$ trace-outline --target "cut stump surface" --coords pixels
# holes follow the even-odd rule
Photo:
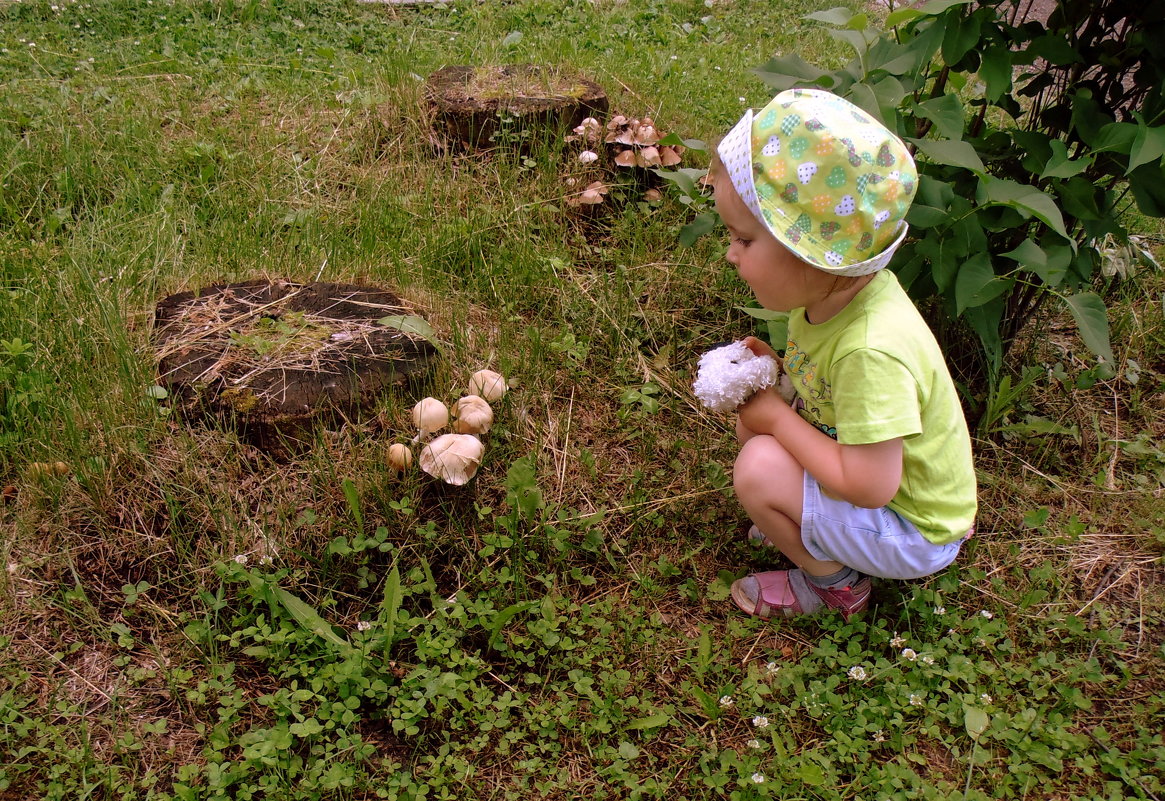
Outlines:
[[[348,284],[251,281],[177,294],[162,300],[156,308],[154,338],[160,384],[167,389],[177,409],[189,418],[210,416],[238,423],[249,439],[262,446],[278,439],[296,439],[318,421],[338,414],[349,418],[371,408],[385,391],[402,385],[432,367],[437,349],[425,338],[377,322],[386,317],[417,317],[397,295],[385,289]]]
[[[447,66],[431,74],[426,83],[426,96],[433,115],[434,132],[448,145],[472,149],[506,146],[525,147],[532,138],[559,135],[581,123],[587,116],[597,116],[607,112],[609,104],[605,91],[597,83],[570,72],[534,64],[496,66]]]

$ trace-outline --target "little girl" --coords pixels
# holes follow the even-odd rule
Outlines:
[[[971,531],[976,511],[976,486],[967,427],[939,346],[892,272],[883,269],[907,234],[905,218],[918,181],[914,163],[903,143],[859,107],[825,91],[795,89],[783,92],[758,113],[748,112],[719,144],[713,171],[716,206],[733,239],[726,255],[764,308],[791,312],[783,365],[797,392],[792,407],[772,389],[760,391],[738,409],[737,433],[742,445],[734,470],[734,489],[754,524],[749,537],[780,549],[799,569],[752,574],[732,584],[732,598],[741,609],[756,616],[810,614],[832,607],[847,617],[868,607],[871,577],[917,579],[949,566]],[[752,337],[745,341],[754,352],[775,355],[769,346]]]

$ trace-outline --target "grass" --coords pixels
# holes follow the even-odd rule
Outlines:
[[[0,149],[5,154],[0,213],[0,551],[0,798],[755,798],[1160,798],[1165,685],[1162,673],[1162,403],[1165,343],[1159,277],[1120,284],[1108,296],[1122,365],[1116,380],[1090,383],[1080,345],[1050,320],[1023,359],[1041,372],[977,446],[982,508],[978,532],[956,567],[923,582],[881,582],[872,611],[858,619],[761,623],[739,615],[727,599],[728,580],[772,562],[744,544],[745,521],[730,494],[731,421],[701,412],[688,391],[694,360],[712,344],[752,332],[746,296],[713,236],[682,250],[675,237],[691,214],[671,196],[590,221],[563,213],[562,162],[545,142],[527,157],[434,154],[422,116],[421,78],[446,63],[538,62],[573,67],[608,88],[615,109],[709,140],[768,97],[747,69],[795,46],[812,62],[842,55],[800,16],[832,3],[573,2],[455,3],[416,10],[354,4],[110,2],[0,5]],[[445,357],[429,385],[382,399],[377,415],[317,434],[311,450],[277,460],[223,428],[184,425],[155,394],[149,339],[153,304],[178,291],[259,277],[366,282],[396,287],[437,330]],[[410,438],[409,408],[421,392],[452,401],[475,370],[488,366],[511,377],[477,480],[458,490],[388,469],[386,445]]]

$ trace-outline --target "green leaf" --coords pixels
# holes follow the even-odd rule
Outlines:
[[[675,184],[680,192],[690,197],[701,195],[697,183],[709,170],[696,168],[680,168],[676,170],[659,169],[655,171],[657,175]]]
[[[1094,183],[1082,176],[1075,176],[1065,181],[1051,185],[1066,213],[1080,220],[1087,221],[1099,220],[1104,216],[1100,210],[1097,198],[1098,192],[1104,192]]]
[[[675,146],[679,145],[691,149],[703,151],[707,151],[707,144],[702,140],[691,138],[684,138],[675,132],[671,132],[662,138],[657,144],[661,146]],[[702,170],[699,172],[707,172]]]
[[[1155,217],[1165,217],[1165,172],[1159,164],[1145,164],[1133,171],[1129,177],[1129,184],[1131,188],[1139,210],[1145,215]]]
[[[867,19],[866,14],[856,14],[843,6],[808,14],[803,18],[840,27],[854,27],[855,20],[862,20],[861,28],[866,27],[865,23]]]
[[[691,222],[681,228],[678,237],[679,244],[683,247],[690,247],[701,237],[711,232],[716,226],[719,216],[714,212],[705,212],[700,214]]]
[[[342,490],[355,521],[357,530],[363,532],[363,521],[361,505],[359,495],[355,485],[349,478],[342,481]]]
[[[504,48],[512,47],[520,42],[523,37],[522,31],[516,30],[511,32],[502,40],[501,45]]]
[[[962,141],[949,141],[922,139],[909,139],[931,162],[970,170],[978,174],[985,174],[985,168],[979,156],[975,150],[969,143]]]
[[[983,710],[976,707],[968,706],[964,706],[964,725],[968,734],[973,740],[978,741],[980,737],[990,724],[990,716]]]
[[[391,315],[378,319],[377,324],[395,329],[409,335],[419,336],[432,344],[437,345],[436,333],[426,320],[418,316],[406,315]]]
[[[653,715],[635,719],[628,723],[625,728],[628,730],[637,730],[652,729],[668,725],[672,719],[670,714],[664,713],[658,713]]]
[[[169,394],[165,387],[158,385],[153,385],[146,388],[145,392],[147,397],[158,400],[163,400],[167,398]]]
[[[1004,179],[995,179],[983,175],[980,186],[985,190],[987,201],[1016,209],[1027,216],[1034,216],[1065,238],[1069,239],[1061,213],[1053,198],[1036,187]]]
[[[946,20],[946,27],[942,49],[943,60],[948,64],[956,64],[979,43],[982,19],[980,15],[973,14],[968,16],[949,16]]]
[[[1040,174],[1040,178],[1057,178],[1066,179],[1075,176],[1089,168],[1093,159],[1089,156],[1073,161],[1068,154],[1066,145],[1059,139],[1051,139],[1050,144],[1052,154]]]
[[[1158,161],[1165,155],[1165,126],[1150,127],[1143,123],[1140,123],[1129,153],[1129,165],[1126,171],[1126,175],[1141,165]]]
[[[946,139],[961,140],[964,132],[964,120],[963,105],[957,94],[945,94],[917,104],[916,108],[919,115],[933,122],[940,135]]]
[[[956,315],[961,315],[965,309],[983,305],[1006,291],[1013,285],[1014,281],[998,277],[994,271],[990,256],[986,253],[979,253],[968,260],[959,270],[955,284]]]
[[[911,8],[907,7],[896,10],[887,16],[885,23],[885,27],[893,27],[899,24],[924,16],[932,16],[940,14],[954,6],[967,4],[973,0],[932,0],[917,8]]]
[[[912,227],[923,229],[934,227],[950,220],[950,214],[944,209],[940,209],[914,202],[907,213],[906,220]]]
[[[808,63],[797,54],[775,57],[753,71],[764,83],[779,91],[782,91],[802,82],[814,83],[829,89],[835,83],[826,71]]]
[[[993,386],[1002,368],[1002,342],[1000,334],[1000,326],[1005,305],[1000,297],[984,305],[967,309],[964,317],[979,337],[987,360],[989,382]]]
[[[1064,299],[1076,322],[1085,346],[1103,362],[1114,365],[1115,361],[1110,342],[1107,310],[1102,299],[1093,292],[1083,292],[1066,296]]]
[[[795,772],[795,776],[805,783],[811,786],[819,786],[825,783],[825,777],[824,772],[821,766],[813,762],[803,760],[797,768]]]
[[[295,595],[280,587],[274,587],[274,594],[284,608],[301,627],[334,644],[343,648],[349,648],[350,644],[336,633],[332,626],[311,606]]]
[[[1138,127],[1135,123],[1114,122],[1105,125],[1101,128],[1094,142],[1090,143],[1094,152],[1105,152],[1130,153],[1138,134]]]
[[[509,605],[497,614],[486,629],[489,633],[488,646],[493,648],[499,635],[504,627],[514,616],[535,606],[536,602],[530,601],[526,601]]]
[[[1012,87],[1012,64],[1011,51],[1005,47],[993,47],[982,54],[978,75],[985,85],[985,98],[992,103],[996,102]]]
[[[385,658],[388,658],[394,641],[396,620],[402,599],[400,588],[400,576],[398,568],[394,565],[385,582],[380,610],[380,617],[384,630],[384,650]]]
[[[1067,264],[1059,265],[1054,269],[1049,268],[1048,255],[1036,242],[1029,238],[1024,240],[1020,245],[1011,251],[999,254],[1003,257],[1016,261],[1022,269],[1036,274],[1049,286],[1056,286],[1062,281],[1067,269]]]

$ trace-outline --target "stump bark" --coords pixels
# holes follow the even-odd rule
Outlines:
[[[373,408],[380,396],[428,373],[437,358],[436,347],[424,338],[396,327],[377,324],[384,317],[418,318],[397,295],[386,289],[348,284],[250,281],[177,294],[162,300],[156,308],[153,341],[158,363],[159,383],[167,389],[177,411],[188,419],[213,418],[236,425],[247,440],[268,451],[282,451],[286,446],[308,441],[314,424],[355,417]]]
[[[596,83],[574,73],[536,65],[526,64],[498,66],[447,66],[433,73],[426,81],[425,93],[432,114],[434,132],[446,145],[466,149],[509,147],[524,150],[542,137],[560,137],[587,117],[605,114],[610,106],[605,91]]]

